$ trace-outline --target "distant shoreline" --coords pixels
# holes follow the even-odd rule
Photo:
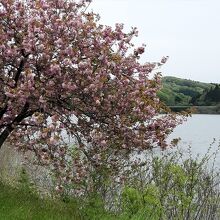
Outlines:
[[[169,106],[170,109],[175,112],[179,112],[184,111],[188,109],[192,108],[194,109],[193,114],[220,114],[220,105],[215,105],[217,106]]]

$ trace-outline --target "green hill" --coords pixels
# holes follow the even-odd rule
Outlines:
[[[195,105],[200,106],[206,105],[213,106],[219,103],[220,103],[220,89],[219,85],[210,83],[204,83],[196,81],[186,79],[176,78],[178,77],[165,76],[167,77],[163,77],[162,82],[163,87],[162,88],[158,93],[159,98],[165,103],[169,106],[191,106]]]

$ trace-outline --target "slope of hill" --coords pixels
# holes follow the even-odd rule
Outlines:
[[[215,101],[214,103],[207,94],[211,94],[212,97],[220,96],[220,89],[215,89],[216,85],[214,84],[208,83],[204,83],[196,81],[168,76],[164,77],[163,76],[162,83],[163,87],[158,93],[159,98],[165,103],[169,106],[179,106],[200,105],[216,105],[216,97],[215,99],[214,97]],[[210,100],[208,103],[208,99]]]

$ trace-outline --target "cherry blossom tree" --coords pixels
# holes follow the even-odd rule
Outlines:
[[[80,182],[84,178],[88,178],[88,174],[91,170],[103,172],[111,171],[117,176],[121,168],[120,164],[126,163],[128,157],[137,152],[142,152],[155,146],[166,147],[166,137],[179,122],[175,114],[171,113],[158,117],[160,111],[167,112],[166,108],[158,99],[157,92],[160,87],[160,74],[155,72],[157,68],[167,61],[165,57],[159,63],[149,63],[141,64],[139,60],[145,49],[144,45],[137,48],[132,44],[132,38],[137,36],[137,29],[133,27],[129,33],[124,33],[122,24],[116,24],[114,28],[99,24],[98,16],[92,12],[86,10],[91,1],[85,0],[80,1],[56,0],[0,0],[0,140],[0,147],[7,141],[12,143],[18,149],[33,151],[42,163],[53,167],[59,175],[60,181]],[[67,136],[71,137],[71,146],[67,140]]]

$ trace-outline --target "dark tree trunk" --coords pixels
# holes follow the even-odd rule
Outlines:
[[[29,110],[29,103],[27,102],[24,106],[19,115],[17,115],[17,116],[10,124],[6,125],[5,129],[3,131],[0,135],[0,149],[8,137],[12,132],[14,130],[14,126],[16,126],[24,119],[28,117],[33,115],[36,112],[32,110]]]
[[[4,143],[13,130],[13,129],[12,125],[8,125],[5,129],[0,136],[0,149]]]
[[[0,135],[0,148],[1,148],[3,144],[14,129],[13,125],[15,125],[15,126],[21,122],[21,121],[29,116],[33,115],[34,112],[32,111],[28,111],[29,109],[29,104],[30,103],[26,102],[22,109],[20,113],[10,124],[6,125],[4,130],[3,131]],[[19,79],[24,68],[24,66],[30,54],[25,54],[25,50],[23,48],[21,51],[23,58],[20,63],[15,74],[14,75],[14,79],[15,83],[14,87],[16,88],[18,84]],[[8,106],[7,103],[7,98],[5,98],[5,107],[1,108],[3,109],[0,108],[0,119],[2,118],[7,111]]]

